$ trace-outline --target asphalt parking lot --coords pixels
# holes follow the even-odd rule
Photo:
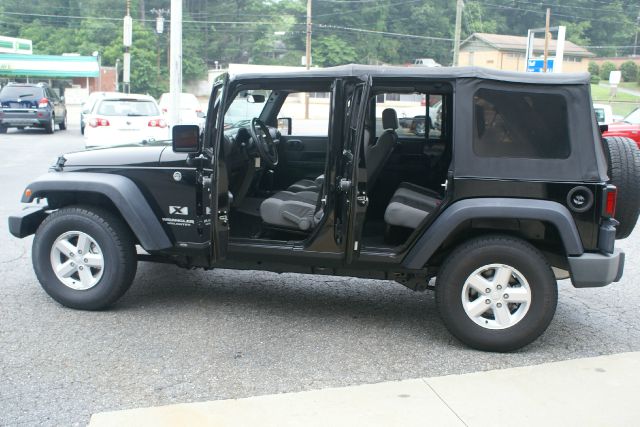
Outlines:
[[[20,208],[19,197],[26,184],[47,169],[58,154],[84,147],[77,126],[48,136],[40,131],[12,131],[0,137],[3,164],[0,170],[0,278],[0,424],[86,424],[93,412],[173,403],[232,398],[514,367],[584,357],[640,350],[640,293],[638,289],[640,232],[618,243],[628,254],[623,281],[605,288],[576,290],[566,281],[559,282],[560,294],[556,317],[545,334],[536,342],[513,354],[493,354],[470,350],[451,337],[437,315],[433,293],[415,293],[391,282],[345,278],[221,270],[208,272],[184,270],[172,266],[141,263],[132,288],[111,311],[85,312],[63,308],[42,291],[31,268],[30,249],[32,238],[17,240],[7,233],[7,215]]]

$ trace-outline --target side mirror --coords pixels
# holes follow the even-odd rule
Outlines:
[[[277,121],[277,128],[279,132],[283,135],[291,135],[292,133],[292,118],[288,117],[284,117],[286,118],[278,118]]]
[[[266,96],[257,94],[247,95],[247,102],[250,103],[264,103],[265,101],[265,97]]]
[[[603,125],[599,125],[599,127],[601,134],[607,132],[608,130],[608,125],[606,124],[601,124]]]
[[[174,152],[185,153],[198,153],[200,150],[200,127],[197,125],[175,125],[172,129],[172,147]]]

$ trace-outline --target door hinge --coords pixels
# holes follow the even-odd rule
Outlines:
[[[221,223],[225,226],[228,225],[228,214],[226,210],[221,210],[223,211],[218,211],[218,218]]]
[[[347,192],[351,189],[352,183],[352,181],[345,178],[341,178],[338,183],[338,189],[342,192]]]
[[[368,197],[365,192],[361,192],[357,195],[356,200],[359,206],[367,206],[369,201]]]

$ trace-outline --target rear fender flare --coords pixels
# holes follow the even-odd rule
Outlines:
[[[403,260],[402,265],[409,269],[422,269],[431,257],[455,228],[467,220],[492,218],[505,219],[521,219],[540,220],[553,224],[559,232],[567,256],[575,256],[583,254],[584,250],[579,233],[572,216],[568,209],[559,203],[545,200],[519,199],[509,198],[474,198],[455,202],[446,208],[421,236]]]
[[[149,251],[154,251],[172,248],[172,243],[157,217],[140,190],[132,180],[123,176],[105,173],[75,172],[52,172],[41,176],[27,186],[31,192],[28,196],[26,192],[22,196],[22,203],[30,203],[36,198],[46,197],[49,192],[85,192],[102,194],[112,202],[135,235],[143,248]]]

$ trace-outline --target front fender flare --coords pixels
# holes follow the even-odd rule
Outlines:
[[[417,241],[402,262],[404,267],[410,269],[419,269],[424,267],[430,258],[455,228],[466,221],[474,219],[498,218],[505,219],[525,219],[545,221],[554,225],[558,230],[566,252],[567,256],[575,256],[583,254],[584,250],[577,227],[569,210],[564,206],[556,202],[545,200],[519,199],[509,198],[476,198],[458,201],[445,208],[445,209]]]
[[[140,190],[132,180],[123,176],[105,173],[77,172],[51,172],[37,178],[26,187],[31,190],[30,196],[23,192],[22,203],[28,203],[37,198],[44,197],[51,192],[85,192],[102,194],[112,201],[137,238],[143,248],[149,251],[168,249],[173,246],[170,240],[158,219]]]

